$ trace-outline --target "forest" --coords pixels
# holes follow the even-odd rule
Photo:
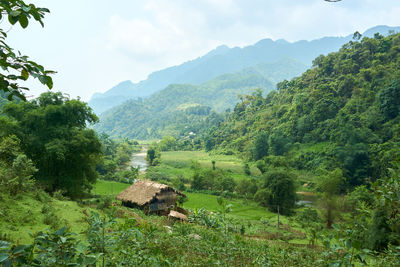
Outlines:
[[[147,98],[130,100],[97,116],[88,103],[53,89],[54,72],[31,60],[7,44],[7,32],[1,29],[0,34],[0,142],[0,266],[303,266],[400,266],[400,33],[390,32],[387,36],[376,32],[373,37],[364,37],[358,32],[337,51],[316,57],[310,68],[297,77],[291,78],[305,66],[293,60],[275,63],[254,65],[237,72],[224,74],[199,84],[172,84]],[[186,219],[178,220],[143,208],[127,206],[115,196],[139,180],[147,180],[169,186],[180,192],[175,204],[167,208],[184,212]],[[0,2],[0,16],[7,17],[8,23],[25,29],[36,20],[43,27],[43,18],[51,11],[20,0]],[[35,97],[26,97],[25,81],[35,79],[50,90]],[[135,161],[139,156],[145,163],[145,169]]]

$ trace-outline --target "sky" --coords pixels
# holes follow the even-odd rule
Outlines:
[[[0,27],[8,31],[7,42],[17,50],[49,69],[57,71],[53,78],[55,91],[62,91],[74,98],[78,97],[87,102],[95,92],[105,92],[122,81],[129,80],[136,82],[146,79],[150,73],[194,59],[223,44],[230,47],[251,45],[264,38],[285,39],[289,41],[310,40],[327,36],[346,36],[357,31],[362,32],[377,25],[400,26],[400,0],[342,0],[341,2],[331,3],[321,0],[125,0],[26,0],[27,3],[33,3],[37,6],[50,8],[51,13],[44,18],[45,28],[32,21],[27,29],[16,26],[11,27],[2,20]],[[47,89],[37,81],[29,81],[27,85],[30,89],[27,96],[36,96]]]

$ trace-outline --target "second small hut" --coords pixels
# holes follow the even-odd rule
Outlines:
[[[153,212],[160,214],[168,211],[171,206],[175,207],[179,196],[186,197],[184,194],[173,188],[164,184],[157,183],[152,181],[144,180],[139,180],[129,187],[127,188],[117,195],[117,199],[121,201],[123,205],[128,207],[135,208],[143,209],[146,213]]]

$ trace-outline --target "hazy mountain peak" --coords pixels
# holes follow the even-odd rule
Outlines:
[[[373,37],[375,33],[379,33],[386,36],[387,35],[389,35],[390,31],[399,32],[400,32],[400,27],[393,27],[385,25],[378,25],[376,26],[371,28],[365,31],[362,35],[368,37]]]

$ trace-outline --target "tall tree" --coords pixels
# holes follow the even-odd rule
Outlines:
[[[282,214],[290,214],[295,205],[296,197],[296,188],[294,178],[291,174],[286,171],[280,170],[275,170],[266,173],[263,175],[264,183],[262,187],[255,195],[261,195],[262,197],[259,196],[258,201],[262,204],[267,205],[271,210],[275,212],[279,209]]]
[[[20,138],[22,149],[39,170],[34,177],[44,185],[48,191],[63,190],[70,196],[75,197],[90,189],[92,184],[96,181],[97,174],[95,168],[102,154],[101,145],[94,131],[86,128],[86,123],[93,123],[98,120],[96,116],[86,104],[78,100],[72,100],[59,93],[46,92],[36,99],[28,102],[10,103],[4,107],[3,112],[11,118],[16,125],[16,134]]]

